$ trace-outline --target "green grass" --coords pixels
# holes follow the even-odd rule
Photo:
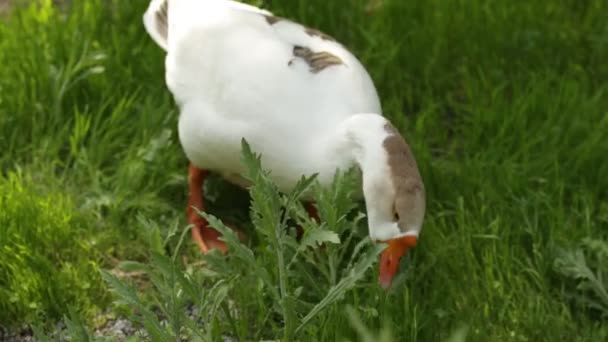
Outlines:
[[[0,178],[0,225],[2,229],[0,233],[0,261],[0,322],[9,322],[18,318],[32,321],[44,315],[61,316],[70,306],[86,313],[95,314],[87,311],[108,303],[101,281],[97,264],[101,258],[97,238],[91,234],[95,229],[81,219],[71,199],[55,189],[51,192],[47,189],[40,193],[33,184],[33,180],[12,172],[7,178]]]
[[[374,264],[333,301],[323,302],[332,289],[357,269],[346,261],[365,234],[356,212],[339,223],[335,215],[356,206],[345,195],[354,185],[338,184],[324,196],[341,196],[339,212],[331,214],[332,202],[320,204],[326,228],[342,234],[358,227],[349,244],[327,244],[326,250],[304,249],[297,264],[285,265],[285,257],[293,256],[298,244],[271,229],[278,207],[259,207],[269,198],[284,201],[263,178],[258,181],[259,199],[253,192],[252,219],[248,215],[249,197],[216,179],[209,184],[211,214],[257,228],[256,245],[226,259],[211,255],[204,268],[185,228],[186,161],[176,137],[177,112],[163,79],[163,54],[145,34],[140,20],[147,1],[78,1],[59,10],[48,1],[38,0],[37,5],[16,10],[0,20],[0,277],[0,325],[15,327],[25,323],[52,323],[72,310],[92,328],[92,314],[105,310],[131,317],[154,331],[154,318],[145,316],[151,305],[161,306],[171,319],[171,327],[160,329],[158,339],[169,337],[189,322],[177,309],[192,301],[216,314],[199,337],[214,339],[225,333],[244,339],[292,338],[328,340],[361,339],[392,335],[396,340],[435,341],[465,335],[472,341],[598,341],[608,339],[606,316],[608,207],[608,3],[600,0],[528,1],[435,0],[423,1],[385,0],[372,14],[365,11],[368,1],[268,0],[270,10],[326,31],[347,45],[367,66],[378,87],[385,114],[401,129],[415,152],[427,190],[428,210],[420,244],[412,253],[397,289],[387,295],[377,287]],[[125,304],[108,305],[109,287],[99,282],[98,267],[109,271],[103,274]],[[126,274],[145,272],[148,276],[134,288]],[[328,303],[304,326],[297,330],[318,303]],[[360,257],[374,251],[366,244]],[[249,254],[251,268],[241,265]],[[299,207],[290,203],[295,218]]]

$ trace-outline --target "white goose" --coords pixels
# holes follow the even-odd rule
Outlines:
[[[191,164],[189,170],[190,191],[188,209],[189,222],[194,225],[193,238],[204,253],[213,248],[227,251],[219,236],[192,208],[203,210],[202,184],[209,171],[216,172],[231,182],[242,185],[241,139],[245,138],[254,150],[261,153],[264,167],[271,170],[271,176],[282,191],[289,191],[303,175],[318,173],[318,180],[323,184],[329,184],[338,168],[344,170],[356,165],[362,172],[362,186],[366,204],[370,236],[373,240],[389,244],[381,255],[379,279],[383,287],[388,288],[399,266],[399,260],[416,242],[422,226],[425,209],[425,191],[417,166],[409,146],[390,122],[382,116],[380,102],[371,79],[362,65],[346,48],[326,35],[247,4],[226,0],[152,0],[143,18],[146,29],[155,42],[166,51],[166,82],[180,108],[179,129],[180,142]]]

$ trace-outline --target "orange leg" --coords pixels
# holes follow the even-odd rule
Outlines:
[[[318,223],[320,222],[320,218],[318,214],[318,211],[313,202],[305,202],[304,206],[308,213],[311,218],[312,218]]]
[[[226,254],[228,248],[224,242],[219,240],[221,234],[212,228],[208,226],[208,222],[204,218],[200,216],[194,208],[201,212],[205,211],[203,199],[203,192],[202,188],[205,180],[209,172],[206,170],[202,170],[191,164],[189,165],[189,194],[188,205],[186,211],[189,223],[193,225],[192,230],[192,235],[195,242],[203,253],[207,253],[212,249],[217,249]],[[235,228],[231,227],[238,232],[240,238],[243,239],[242,233]]]
[[[314,202],[304,202],[304,206],[306,210],[310,217],[316,221],[318,224],[321,221],[316,208],[313,203]],[[299,241],[302,237],[304,233],[303,229],[300,225],[296,225],[296,239]]]
[[[305,207],[310,217],[316,221],[318,223],[322,222],[319,216],[318,211],[313,202],[306,202],[305,205]],[[325,244],[321,244],[320,248],[323,249],[325,248]]]

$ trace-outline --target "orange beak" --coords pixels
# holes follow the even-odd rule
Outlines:
[[[382,252],[379,268],[379,281],[381,286],[386,290],[391,286],[392,281],[398,270],[401,257],[406,254],[409,250],[417,244],[417,238],[413,236],[407,236],[399,238],[385,241],[389,246]]]

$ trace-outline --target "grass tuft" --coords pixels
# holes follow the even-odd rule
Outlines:
[[[101,257],[96,249],[96,239],[93,227],[88,227],[78,212],[72,200],[57,190],[52,192],[42,191],[35,184],[32,178],[21,173],[10,173],[5,177],[0,177],[0,241],[0,322],[9,326],[26,322],[33,323],[42,320],[59,319],[71,308],[89,318],[93,315],[99,313],[99,308],[107,304],[109,299],[100,283],[99,264]]]

